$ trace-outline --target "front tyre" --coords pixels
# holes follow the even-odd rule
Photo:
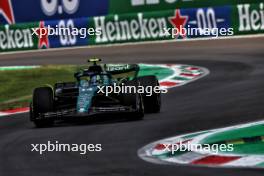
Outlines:
[[[39,87],[41,88],[36,88],[33,93],[33,101],[30,107],[30,117],[31,121],[33,121],[38,128],[52,126],[54,122],[54,120],[48,119],[42,119],[38,118],[40,113],[45,113],[54,111],[54,99],[53,92],[52,88],[48,87]]]

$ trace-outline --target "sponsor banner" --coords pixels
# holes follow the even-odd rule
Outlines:
[[[213,0],[215,1],[209,0],[121,0],[123,1],[117,0],[110,0],[110,4],[109,13],[112,14],[131,13],[142,12],[159,11],[172,9],[179,8],[195,8],[206,7],[217,6],[232,5],[248,3],[255,3],[264,2],[261,0]]]
[[[133,13],[129,14],[119,14],[104,16],[66,19],[62,20],[49,20],[32,23],[25,23],[10,25],[0,25],[0,52],[50,48],[65,47],[89,45],[108,44],[145,41],[164,40],[173,40],[193,38],[204,37],[217,37],[211,33],[208,35],[192,35],[188,32],[187,35],[177,35],[173,38],[171,34],[173,29],[181,30],[181,27],[187,29],[214,29],[214,28],[227,30],[226,35],[233,35],[263,33],[264,31],[264,2],[253,4],[239,4],[232,6],[222,6],[203,8],[198,8],[176,9],[161,11]],[[37,36],[32,34],[31,28],[46,28],[49,26],[54,29],[60,28],[79,29],[84,29],[82,32],[88,35],[84,36],[79,34],[75,36],[72,32],[70,35],[45,35],[40,38]],[[89,31],[89,29],[100,29],[102,35],[90,35],[84,32],[85,29]],[[218,32],[218,36],[226,36],[224,35],[220,35]],[[165,29],[169,30],[168,34]]]
[[[47,42],[48,40],[48,44],[47,46],[51,48],[66,47],[77,46],[88,45],[88,41],[87,37],[79,35],[75,35],[73,32],[73,28],[80,30],[80,29],[84,29],[83,32],[85,34],[87,33],[88,19],[89,18],[79,18],[75,19],[70,19],[51,21],[45,21],[45,27],[51,26],[50,27],[55,30],[61,28],[69,29],[69,35],[68,35],[66,30],[65,34],[57,35],[55,35],[45,36],[48,37]],[[57,31],[54,31],[54,32],[55,33]]]
[[[34,36],[32,36],[32,33],[31,28],[34,28],[38,26],[38,23],[27,23],[29,24],[13,25],[4,25],[0,26],[0,52],[9,51],[28,50],[37,49],[38,47],[38,37]]]
[[[11,25],[4,25],[0,26],[0,52],[11,51],[27,50],[38,49],[44,49],[51,48],[66,47],[77,46],[88,45],[88,39],[87,34],[88,18],[77,18],[75,19],[56,20],[50,21],[42,21],[34,23],[26,23]],[[52,35],[44,35],[40,37],[33,33],[33,29],[39,28],[48,29],[49,26],[51,30],[55,30],[50,32],[55,33],[59,31],[58,29],[65,29],[66,31],[60,35],[56,34]],[[74,35],[73,28],[79,31],[78,35]],[[80,30],[83,34],[85,35],[80,35]],[[69,33],[67,33],[67,30],[69,30]]]
[[[235,34],[250,34],[263,33],[264,31],[264,2],[262,1],[261,3],[253,4],[239,4],[233,7],[232,13],[233,21],[232,27],[233,26],[235,30]]]
[[[13,24],[17,23],[47,20],[67,19],[72,18],[76,18],[96,16],[107,15],[108,13],[108,6],[109,8],[108,1],[110,0],[76,0],[0,0],[0,24]]]
[[[231,6],[221,6],[223,7],[209,8],[202,8],[180,9],[153,12],[143,13],[126,14],[120,15],[116,14],[116,15],[105,16],[90,18],[89,23],[89,27],[100,28],[102,29],[102,36],[97,36],[91,37],[88,44],[98,44],[115,43],[130,42],[156,40],[164,40],[173,39],[170,34],[166,34],[164,29],[170,29],[175,28],[180,30],[181,26],[183,28],[198,28],[203,29],[208,28],[212,29],[215,28],[219,28],[227,29],[231,27],[231,20],[230,16],[231,12]],[[176,39],[199,37],[202,37],[199,35],[189,35],[185,36],[176,36]]]

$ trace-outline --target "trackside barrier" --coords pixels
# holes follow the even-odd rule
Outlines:
[[[264,2],[260,2],[262,3],[229,5],[201,8],[194,8],[172,9],[160,11],[142,12],[123,14],[115,14],[111,15],[85,18],[79,18],[56,20],[49,20],[32,23],[26,23],[10,25],[4,25],[0,26],[0,52],[37,49],[65,47],[107,44],[133,42],[160,40],[178,40],[204,36],[199,35],[175,36],[175,39],[165,33],[164,32],[164,28],[178,28],[180,25],[185,28],[216,28],[226,30],[233,28],[233,34],[238,35],[262,33],[264,32]],[[72,35],[46,36],[39,38],[35,35],[31,35],[32,31],[31,28],[46,27],[49,25],[52,27],[61,26],[59,27],[80,28],[101,28],[102,32],[101,36],[91,35],[84,37]]]
[[[143,12],[160,11],[168,10],[178,8],[182,9],[183,8],[192,8],[211,7],[229,5],[233,5],[251,3],[251,4],[260,3],[264,1],[262,0],[110,0],[109,5],[109,14],[133,13]]]
[[[112,14],[135,13],[141,12],[160,11],[168,10],[176,8],[192,8],[205,7],[216,6],[231,5],[249,3],[259,3],[264,1],[262,0],[1,0],[0,7],[0,24],[14,24],[31,22],[35,21],[48,20],[67,19],[74,18],[91,17],[98,16],[106,16]]]
[[[0,24],[13,24],[24,23],[43,20],[52,20],[63,19],[76,18],[97,16],[106,15],[108,14],[109,0],[1,0],[0,7]]]

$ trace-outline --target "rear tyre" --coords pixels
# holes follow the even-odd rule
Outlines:
[[[31,119],[35,124],[37,128],[52,126],[54,122],[54,120],[48,119],[38,119],[39,114],[41,113],[45,113],[54,111],[54,103],[53,92],[52,88],[48,87],[39,87],[41,88],[36,88],[33,93],[33,102],[30,107],[30,113]]]
[[[133,114],[133,119],[138,120],[143,119],[144,115],[144,106],[141,94],[137,93],[123,93],[121,97],[122,104],[125,106],[131,106],[132,104],[132,108],[136,110]],[[137,88],[138,84],[139,86],[139,81],[135,79],[136,80],[128,81],[123,85],[126,86],[135,86]]]
[[[160,93],[156,93],[153,91],[155,87],[159,87],[160,86],[158,80],[156,76],[141,76],[143,77],[139,77],[138,79],[140,83],[140,85],[146,88],[147,86],[151,86],[152,88],[152,95],[150,96],[149,97],[147,93],[142,94],[143,101],[145,109],[145,112],[150,113],[156,113],[160,112],[161,106],[161,95]]]

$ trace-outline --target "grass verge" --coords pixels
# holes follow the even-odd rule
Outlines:
[[[44,67],[22,70],[12,70],[0,71],[0,110],[4,110],[11,109],[28,106],[31,99],[32,92],[35,87],[41,86],[47,84],[53,85],[57,82],[64,81],[74,81],[73,73],[79,69],[79,67],[73,66],[42,66]]]

